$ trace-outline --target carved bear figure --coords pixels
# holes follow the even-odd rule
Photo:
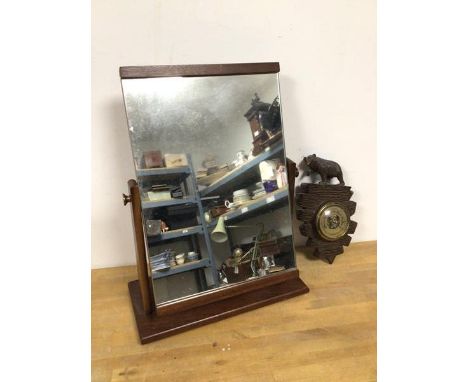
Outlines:
[[[304,157],[303,161],[306,166],[306,169],[302,175],[311,175],[311,173],[318,173],[321,178],[320,184],[329,184],[329,182],[333,177],[337,177],[340,185],[344,185],[344,182],[341,168],[339,164],[333,161],[322,159],[314,154]],[[306,171],[308,166],[309,171]]]

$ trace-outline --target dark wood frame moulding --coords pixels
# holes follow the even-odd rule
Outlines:
[[[297,269],[291,269],[276,274],[268,275],[258,279],[246,281],[238,284],[230,284],[198,294],[160,304],[157,305],[157,309],[158,315],[166,315],[180,312],[191,309],[195,307],[206,305],[211,303],[236,296],[248,292],[254,291],[263,288],[289,280],[294,279],[298,277],[298,273]]]
[[[225,286],[198,294],[155,305],[152,284],[152,280],[147,258],[142,219],[141,198],[137,182],[132,178],[128,183],[129,195],[124,195],[124,205],[131,202],[138,276],[138,280],[131,281],[128,285],[140,340],[142,344],[154,341],[199,326],[223,319],[253,309],[302,294],[308,293],[309,289],[299,277],[299,272],[296,268],[270,275],[254,280]],[[121,67],[120,72],[121,79],[183,76],[213,76],[279,73],[279,62],[263,63],[192,65],[135,66]],[[288,181],[293,184],[295,175],[288,162]],[[294,198],[294,188],[290,187],[290,201],[292,209]]]
[[[168,65],[146,66],[128,66],[120,67],[120,75],[121,79],[151,78],[162,77],[172,77],[213,76],[240,75],[278,73],[280,70],[279,62],[266,62],[264,63],[248,63],[244,64],[240,63],[222,64],[181,65]]]

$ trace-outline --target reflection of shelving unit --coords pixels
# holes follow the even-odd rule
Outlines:
[[[159,279],[184,272],[196,270],[201,270],[205,268],[210,268],[215,286],[219,286],[216,266],[206,223],[203,217],[203,208],[199,193],[196,187],[195,178],[195,174],[190,157],[188,156],[189,165],[180,167],[170,168],[138,169],[137,174],[140,183],[155,179],[159,182],[170,180],[179,180],[184,183],[188,196],[181,198],[177,198],[158,201],[153,201],[142,199],[142,210],[146,210],[174,206],[185,206],[190,207],[197,206],[199,225],[163,232],[158,235],[146,237],[148,246],[153,247],[162,244],[167,241],[190,237],[193,244],[195,239],[202,236],[205,243],[207,257],[194,261],[175,266],[163,271],[152,271],[152,279]],[[206,286],[206,280],[202,271],[203,280],[201,284]]]
[[[160,168],[142,169],[138,169],[135,174],[139,177],[150,176],[160,176],[173,177],[177,177],[177,175],[183,174],[190,175],[192,172],[190,166],[180,166],[182,167],[168,168]]]
[[[153,279],[157,279],[177,274],[183,272],[204,268],[209,267],[210,263],[209,259],[201,259],[203,260],[194,261],[180,265],[175,266],[165,271],[154,271],[152,275]]]
[[[164,232],[162,232],[158,235],[151,236],[147,236],[148,243],[152,243],[161,242],[168,240],[182,237],[202,233],[203,231],[203,226],[199,225],[201,226],[196,226],[190,227]]]
[[[282,206],[284,202],[288,202],[288,187],[286,186],[282,188],[271,193],[269,193],[255,200],[248,202],[237,208],[227,212],[221,215],[209,224],[209,228],[215,227],[219,218],[223,218],[226,222],[231,221],[238,218],[247,218],[252,216],[256,212],[262,212],[265,208],[272,209]]]
[[[248,202],[237,208],[222,215],[225,221],[228,221],[236,219],[240,217],[246,217],[251,216],[255,212],[259,212],[266,207],[273,208],[281,205],[281,201],[288,201],[288,186],[282,188],[271,193],[269,193],[255,200]]]
[[[238,189],[249,184],[257,178],[259,173],[258,166],[262,161],[267,160],[279,155],[284,150],[282,144],[278,144],[272,147],[268,147],[261,153],[249,161],[231,171],[204,189],[199,192],[202,197],[217,194],[223,194],[234,191],[234,188]]]
[[[185,198],[175,199],[171,199],[159,201],[151,201],[143,199],[142,204],[142,206],[143,210],[151,208],[158,208],[178,205],[189,204],[196,204],[197,202],[197,198],[195,197],[183,197]]]
[[[232,193],[236,189],[248,186],[255,182],[259,181],[259,166],[260,162],[274,158],[280,157],[284,160],[282,156],[284,153],[284,147],[281,142],[271,147],[268,147],[254,158],[229,172],[206,188],[200,191],[200,196],[220,195]],[[251,217],[254,212],[262,212],[267,209],[269,210],[281,206],[284,201],[288,202],[288,188],[287,186],[256,199],[245,203],[241,206],[220,216],[226,221],[234,220],[234,219]],[[210,228],[216,225],[217,219],[209,224]]]
[[[281,142],[277,144],[267,148],[251,160],[236,168],[219,179],[206,188],[199,192],[203,196],[219,195],[223,197],[229,197],[232,192],[238,189],[250,186],[260,180],[259,164],[263,161],[275,158],[280,158],[285,162],[283,144]],[[282,207],[288,206],[289,196],[289,186],[287,185],[277,190],[264,195],[254,200],[247,201],[240,206],[221,215],[209,224],[209,228],[213,229],[217,224],[220,218],[226,222],[237,224],[239,221],[242,228],[242,220],[260,216]],[[232,241],[233,236],[227,231],[230,248],[240,243]],[[295,266],[294,262],[287,266]]]

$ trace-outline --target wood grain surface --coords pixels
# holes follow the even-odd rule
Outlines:
[[[148,314],[155,310],[154,296],[152,286],[149,281],[149,276],[150,272],[146,258],[145,240],[143,227],[141,203],[139,188],[137,183],[134,179],[128,180],[128,187],[131,201],[132,217],[133,228],[137,268],[138,279],[141,280],[139,284],[140,294],[142,297],[143,310]]]
[[[360,381],[376,381],[376,242],[352,243],[332,266],[320,260],[308,260],[305,248],[298,252],[297,259],[301,277],[310,289],[309,293],[233,317],[146,345],[140,345],[128,291],[127,283],[137,277],[136,266],[92,270],[92,380],[96,382],[105,381],[320,381]]]
[[[121,79],[147,78],[181,76],[210,76],[233,75],[265,74],[272,73],[277,73],[281,70],[278,62],[263,62],[261,63],[242,63],[220,64],[183,65],[169,65],[147,66],[132,66],[120,67],[119,71]]]

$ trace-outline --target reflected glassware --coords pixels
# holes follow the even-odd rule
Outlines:
[[[242,203],[236,202],[238,203],[234,202],[231,202],[228,200],[225,201],[225,206],[230,209],[235,208],[236,208]]]
[[[260,163],[259,166],[262,181],[266,192],[269,193],[274,191],[278,189],[277,174],[278,160],[265,160]]]
[[[168,269],[170,266],[170,252],[167,250],[163,252],[154,256],[150,257],[150,265],[153,272],[155,271],[159,271]]]
[[[248,156],[246,155],[244,150],[240,150],[236,155],[236,159],[234,162],[235,166],[239,166],[243,164],[248,161]]]
[[[198,260],[198,253],[191,251],[192,252],[188,252],[187,257],[187,259],[189,262]]]
[[[183,253],[176,255],[175,258],[177,265],[179,265],[184,264],[185,260],[185,254]]]
[[[283,165],[279,165],[276,171],[276,176],[277,184],[278,188],[281,188],[287,185],[287,176],[286,167]]]
[[[156,236],[160,234],[161,232],[161,220],[157,219],[159,220],[147,220],[145,224],[146,225],[146,229],[147,235],[152,236]]]
[[[211,213],[208,211],[204,213],[204,218],[206,223],[211,223],[212,219]]]
[[[240,204],[249,200],[250,200],[250,196],[247,188],[243,188],[245,189],[241,189],[234,191],[233,196],[233,202],[236,203]]]
[[[276,178],[275,180],[268,180],[263,182],[263,186],[264,186],[266,192],[269,193],[274,191],[278,189],[278,186]]]

